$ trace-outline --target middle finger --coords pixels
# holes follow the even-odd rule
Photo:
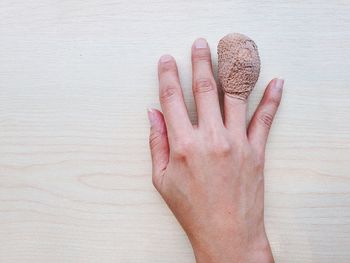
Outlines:
[[[210,50],[206,40],[202,38],[198,38],[194,43],[192,47],[192,77],[193,81],[192,86],[197,109],[198,119],[198,126],[208,126],[212,128],[223,126],[223,123],[220,108],[217,89],[216,83],[213,74],[212,67]]]

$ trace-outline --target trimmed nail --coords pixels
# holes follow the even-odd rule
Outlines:
[[[201,49],[202,48],[207,48],[208,46],[207,41],[205,39],[201,38],[200,38],[196,40],[194,44],[195,48]]]
[[[163,55],[162,57],[161,55],[160,62],[162,63],[170,61],[173,59],[172,56],[168,55]]]
[[[274,84],[275,89],[282,90],[283,89],[284,81],[283,79],[277,79],[275,82],[275,86]]]
[[[150,108],[148,108],[147,111],[147,113],[149,121],[151,127],[153,126],[156,120],[154,113],[154,110]]]

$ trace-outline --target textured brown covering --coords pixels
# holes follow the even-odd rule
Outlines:
[[[258,79],[260,71],[260,60],[257,47],[253,40],[244,35],[236,33],[226,35],[220,40],[218,46],[218,75],[219,81],[223,90],[233,96],[244,99],[247,99],[250,93],[254,87]]]

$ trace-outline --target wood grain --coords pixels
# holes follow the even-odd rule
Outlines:
[[[174,218],[151,185],[151,171],[148,141],[147,107],[158,107],[157,93],[156,62],[162,53],[172,53],[178,61],[187,104],[193,121],[196,115],[190,89],[190,46],[195,37],[207,37],[213,51],[213,60],[217,60],[215,52],[217,41],[228,32],[242,32],[254,39],[259,46],[262,62],[262,72],[256,89],[251,96],[249,113],[252,113],[268,80],[276,76],[285,77],[286,84],[283,102],[271,134],[267,151],[266,176],[266,220],[269,235],[277,262],[326,263],[330,262],[345,263],[350,261],[350,35],[350,1],[275,1],[211,0],[145,1],[107,0],[37,1],[1,0],[0,8],[0,262],[195,262],[190,246],[184,234]]]

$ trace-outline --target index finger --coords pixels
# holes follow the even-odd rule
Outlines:
[[[263,97],[254,114],[250,122],[248,129],[248,136],[250,143],[259,149],[260,154],[264,152],[269,132],[275,115],[278,109],[282,96],[284,81],[283,79],[273,79],[269,84],[264,93]]]
[[[158,65],[159,91],[159,97],[161,106],[164,116],[168,132],[169,141],[173,138],[178,138],[184,136],[188,134],[189,129],[192,129],[192,125],[189,119],[186,106],[184,100],[182,90],[180,84],[177,67],[175,60],[172,56],[168,55],[163,55],[160,59]]]

